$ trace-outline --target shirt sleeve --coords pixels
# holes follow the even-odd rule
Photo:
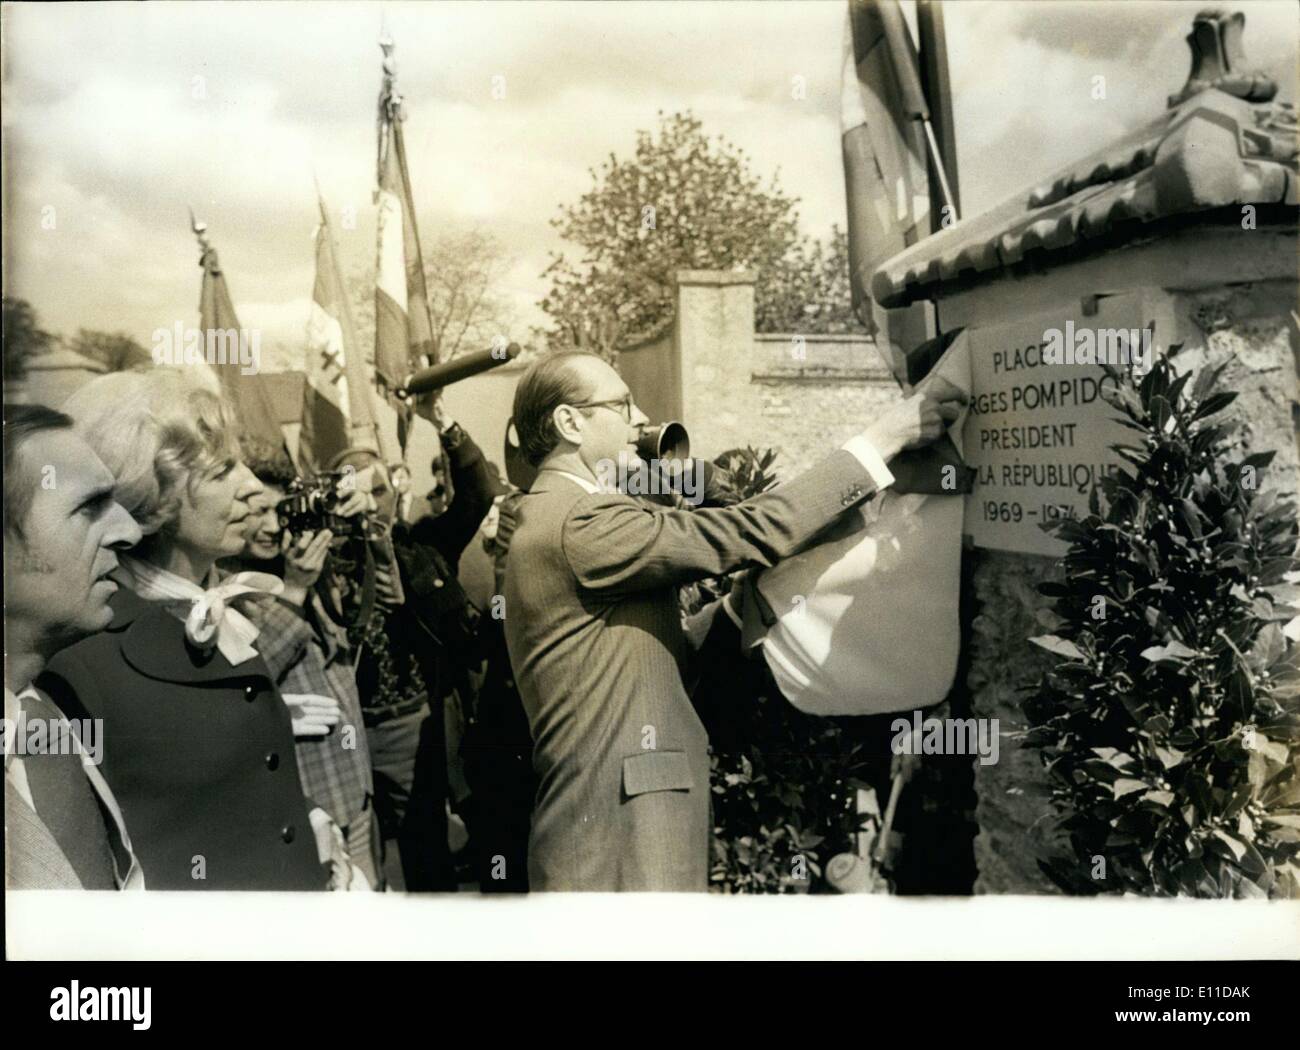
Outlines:
[[[884,460],[872,444],[860,434],[847,441],[841,448],[852,453],[861,463],[870,475],[878,490],[883,490],[893,483],[895,479]]]

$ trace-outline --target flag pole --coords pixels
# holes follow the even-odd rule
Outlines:
[[[951,211],[954,221],[959,218],[956,200],[949,184],[945,164],[932,126],[930,108],[919,77],[917,53],[898,0],[880,0],[878,7],[885,38],[891,54],[905,110],[909,118],[922,124],[931,161],[939,181],[944,203]]]
[[[196,237],[204,255],[210,249],[210,245],[207,239],[207,225],[196,218],[192,206],[188,206],[191,228]]]
[[[921,85],[929,105],[937,152],[945,161],[934,174],[940,182],[946,178],[954,210],[952,217],[954,222],[961,207],[960,183],[956,142],[955,119],[949,70],[943,0],[917,0],[917,22]],[[932,193],[932,232],[936,232],[944,225],[937,193]]]
[[[404,146],[402,97],[398,90],[394,40],[381,23],[382,80],[378,114],[377,191],[376,202],[380,203],[386,191],[399,199],[400,230],[388,229],[384,224],[382,202],[380,227],[381,265],[377,270],[377,281],[381,280],[384,237],[401,236],[405,298],[403,324],[405,340],[400,362],[400,374],[389,375],[399,363],[394,356],[392,347],[387,347],[381,369],[377,307],[376,348],[376,369],[385,383],[395,384],[389,393],[396,397],[398,387],[410,372],[414,358],[423,366],[437,361],[437,348],[409,170]],[[445,498],[449,501],[454,490],[449,463],[435,423],[433,441],[437,449],[435,471],[441,478]],[[414,426],[414,403],[408,400],[399,406],[398,431],[404,466],[411,432]],[[436,407],[436,391],[430,403]]]
[[[215,250],[209,241],[207,224],[198,220],[190,206],[190,225],[201,249],[199,264],[203,271],[199,305],[199,330],[202,334],[206,362],[216,381],[218,388],[234,409],[245,437],[254,438],[282,450],[292,460],[275,408],[256,368],[248,371],[244,359],[245,331],[239,321]],[[215,339],[218,331],[237,337],[238,354],[231,354],[229,343]]]

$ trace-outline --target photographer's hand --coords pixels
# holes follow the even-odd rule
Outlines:
[[[347,494],[345,499],[334,509],[334,513],[342,517],[351,517],[365,513],[374,509],[374,500],[370,493],[358,490],[354,490]],[[340,496],[344,495],[340,490]]]
[[[452,422],[444,409],[441,388],[415,399],[414,406],[416,414],[432,423],[441,432]]]
[[[325,695],[281,693],[283,698],[290,711],[295,737],[305,737],[312,738],[326,736],[341,719],[341,707],[337,699]]]
[[[281,542],[285,560],[284,587],[283,597],[299,607],[305,604],[307,594],[319,578],[328,555],[333,536],[330,530],[326,529],[316,533],[304,532],[295,540],[286,531]]]
[[[376,569],[376,599],[380,604],[391,607],[401,604],[393,584],[393,574],[396,570],[393,565],[377,564]],[[436,580],[434,586],[442,586],[441,580]]]

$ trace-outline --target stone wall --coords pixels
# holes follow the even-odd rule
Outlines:
[[[759,398],[758,423],[747,429],[760,437],[744,439],[739,427],[735,444],[753,443],[772,448],[778,452],[777,469],[782,478],[794,477],[868,425],[880,406],[900,396],[899,388],[877,356],[873,340],[864,336],[806,336],[776,334],[755,336],[752,380]]]
[[[778,454],[776,469],[781,478],[793,477],[863,428],[881,403],[898,396],[898,389],[879,359],[870,337],[754,333],[754,274],[685,270],[677,275],[678,302],[671,340],[620,354],[619,367],[642,408],[655,419],[672,417],[671,405],[680,405],[679,419],[689,428],[693,453],[709,458],[736,447],[773,448]]]
[[[681,388],[680,361],[676,351],[674,332],[671,326],[663,335],[633,348],[622,350],[618,355],[616,367],[635,397],[638,406],[655,422],[680,421],[683,413]]]
[[[973,762],[978,833],[974,845],[977,871],[976,892],[1054,892],[1054,887],[1037,866],[1039,821],[1050,811],[1046,779],[1038,753],[1020,746],[1019,735],[1025,730],[1020,691],[1039,677],[1053,662],[1049,654],[1027,642],[1027,638],[1048,632],[1036,618],[1048,601],[1037,594],[1036,585],[1043,580],[1061,578],[1057,561],[1049,557],[972,549],[965,553],[972,560],[976,611],[970,632],[970,668],[966,679],[973,717],[998,720],[1000,739],[999,762],[989,765]]]

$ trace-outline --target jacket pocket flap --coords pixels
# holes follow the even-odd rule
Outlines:
[[[623,758],[623,786],[625,794],[630,797],[649,792],[669,790],[690,790],[694,785],[687,753],[682,751],[660,751],[654,750]]]

